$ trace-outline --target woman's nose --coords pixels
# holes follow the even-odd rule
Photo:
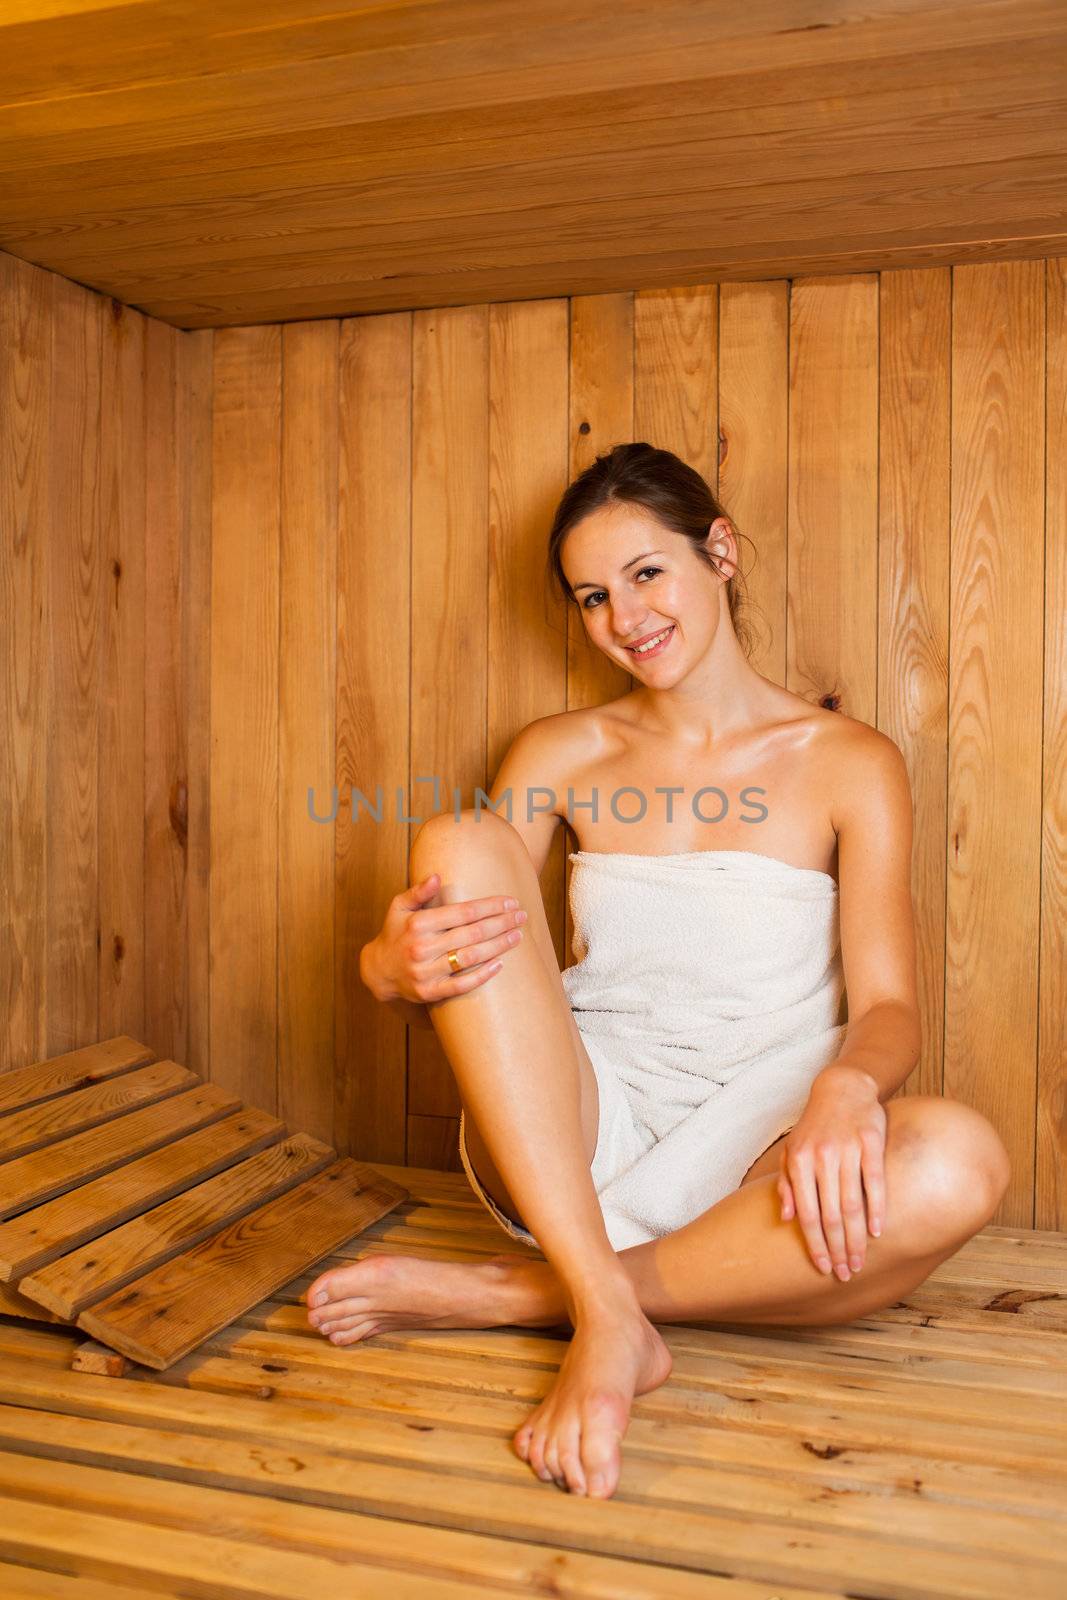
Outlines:
[[[649,615],[642,609],[623,606],[616,606],[613,611],[613,625],[616,637],[622,642],[637,636],[645,618]]]

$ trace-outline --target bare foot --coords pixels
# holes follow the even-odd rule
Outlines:
[[[479,1263],[448,1263],[401,1255],[375,1255],[323,1273],[307,1290],[308,1322],[336,1345],[352,1344],[380,1332],[403,1328],[481,1328],[506,1325],[532,1327],[569,1325],[571,1320],[557,1276],[547,1263],[502,1255]],[[672,1367],[671,1354],[634,1299],[581,1316],[551,1390],[514,1435],[515,1449],[543,1481],[552,1481],[576,1493],[605,1498],[616,1492],[621,1466],[620,1443],[627,1429],[632,1399],[666,1382]]]
[[[505,1325],[552,1326],[569,1321],[555,1275],[546,1264],[505,1255],[474,1263],[443,1262],[402,1255],[375,1255],[323,1273],[307,1290],[308,1322],[337,1345],[351,1344],[379,1332],[402,1328],[480,1328]]]
[[[672,1357],[658,1332],[646,1319],[635,1301],[632,1309],[581,1316],[552,1390],[514,1435],[516,1451],[544,1481],[553,1481],[573,1492],[601,1498],[611,1497],[617,1486],[621,1468],[620,1444],[628,1425],[632,1398],[660,1386],[671,1373]]]

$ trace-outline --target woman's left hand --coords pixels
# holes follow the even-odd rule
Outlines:
[[[843,1065],[841,1071],[828,1067],[816,1078],[803,1114],[783,1142],[778,1188],[782,1203],[782,1221],[797,1216],[814,1262],[826,1274],[841,1264],[857,1272],[865,1260],[867,1225],[875,1238],[880,1235],[885,1215],[884,1153],[888,1118],[870,1074]]]

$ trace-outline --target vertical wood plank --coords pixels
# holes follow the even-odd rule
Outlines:
[[[1012,1161],[1012,1182],[993,1221],[1007,1226],[1032,1226],[1037,1052],[1037,964],[1040,900],[1044,395],[1044,269],[1037,261],[953,268],[951,589],[947,891],[948,958],[946,974],[945,1093],[978,1108],[999,1131]]]
[[[281,365],[281,331],[278,326],[218,330],[215,335],[211,637],[211,1057],[212,1079],[257,1107],[274,1112],[277,1106],[278,671]]]
[[[57,275],[52,280],[51,350],[53,398],[49,435],[51,508],[49,554],[50,616],[47,756],[48,1056],[59,1055],[99,1039],[98,1019],[98,730],[100,691],[100,573],[102,560],[100,478],[101,339],[103,300]]]
[[[408,1137],[406,1166],[427,1168],[434,1171],[464,1171],[458,1152],[459,1119],[455,1117],[409,1114],[408,1119]]]
[[[908,766],[913,804],[912,899],[915,913],[922,1050],[918,1068],[896,1094],[941,1095],[943,1086],[949,589],[951,272],[948,268],[885,272],[880,280],[879,609],[878,726],[899,745]]]
[[[208,860],[207,795],[210,676],[210,497],[211,333],[186,334],[149,319],[146,324],[146,602],[145,667],[145,1038],[160,1057],[172,1057],[207,1077]]]
[[[100,938],[98,1025],[102,1038],[124,1033],[140,1040],[144,1030],[144,835],[145,457],[145,318],[114,301],[105,302],[102,333],[100,470],[102,499],[101,664],[98,821]]]
[[[415,313],[413,323],[412,422],[412,634],[411,815],[420,818],[473,806],[475,787],[487,790],[488,638],[487,600],[488,586],[487,496],[488,477],[488,306]],[[419,1105],[450,1102],[448,1061],[432,1030],[411,1028],[408,1041],[409,1093]],[[439,797],[433,784],[417,781],[428,774],[440,781]]]
[[[282,464],[279,697],[279,933],[278,1112],[289,1126],[330,1142],[333,1132],[334,1010],[334,823],[313,821],[308,792],[314,796],[314,815],[330,817],[336,765],[335,704],[336,666],[339,322],[325,321],[286,325],[282,334]]]
[[[724,283],[719,285],[719,498],[740,536],[740,563],[750,604],[746,612],[755,636],[751,661],[753,668],[784,688],[786,679],[789,283],[785,280],[756,283]]]
[[[632,293],[574,296],[571,301],[569,360],[569,445],[568,484],[599,456],[634,438],[634,297]],[[602,704],[630,690],[635,679],[589,643],[579,607],[568,602],[567,709]],[[565,890],[565,945],[567,965],[573,960],[573,929],[570,911],[570,884],[573,867],[567,860]]]
[[[53,277],[0,253],[0,610],[5,622],[0,634],[3,710],[0,720],[0,955],[0,1070],[26,1065],[47,1056],[47,892],[45,808],[47,771],[46,751],[49,705],[41,686],[47,683],[49,490],[46,449],[51,423],[50,333]]]
[[[364,1159],[403,1163],[405,1145],[405,1025],[395,1012],[375,1000],[359,979],[360,948],[378,933],[391,898],[408,884],[407,778],[410,758],[411,564],[410,535],[411,455],[411,315],[402,314],[347,319],[341,323],[336,715],[338,814],[335,830],[335,1017],[334,1146]],[[379,822],[362,806],[356,790],[381,814]],[[429,627],[429,619],[418,617],[419,630]]]
[[[792,286],[790,313],[790,361],[787,688],[816,702],[830,692],[838,695],[845,714],[873,725],[876,719],[877,631],[878,279],[867,275],[796,279]]]
[[[186,980],[182,1063],[206,1079],[210,1074],[210,776],[211,649],[213,333],[209,331],[184,334],[178,346],[178,428],[181,531],[180,563],[182,672],[181,759],[175,790],[177,833],[185,832],[184,948]]]
[[[694,287],[641,290],[634,294],[633,406],[635,438],[673,452],[705,478],[713,494],[717,493],[718,463],[718,336],[719,288],[714,284]]]
[[[1046,470],[1045,587],[1041,922],[1034,1227],[1067,1231],[1067,256],[1046,262],[1046,399],[1047,411]]]
[[[497,304],[489,307],[489,552],[488,633],[488,775],[491,783],[513,737],[533,720],[567,709],[567,620],[565,603],[556,597],[547,579],[547,538],[553,515],[568,481],[568,303],[560,299]],[[566,964],[564,891],[568,834],[561,826],[540,877],[542,898],[560,964]],[[526,795],[513,797],[525,816]],[[455,1096],[451,1073],[447,1081]]]
[[[148,624],[145,640],[145,1040],[159,1057],[185,1062],[185,997],[186,991],[185,906],[187,800],[183,794],[182,591],[182,531],[181,434],[179,418],[179,347],[184,334],[149,318],[146,328],[146,412],[145,595]]]

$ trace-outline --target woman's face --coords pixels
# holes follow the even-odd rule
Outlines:
[[[584,626],[592,643],[649,687],[664,687],[677,682],[707,653],[721,623],[724,581],[698,555],[689,539],[670,530],[642,507],[614,502],[587,516],[568,533],[561,550],[561,563],[583,617]],[[726,518],[712,524],[706,548],[716,561],[722,560],[726,578],[731,574],[735,557],[733,534]],[[642,651],[634,647],[650,643],[652,648]]]

